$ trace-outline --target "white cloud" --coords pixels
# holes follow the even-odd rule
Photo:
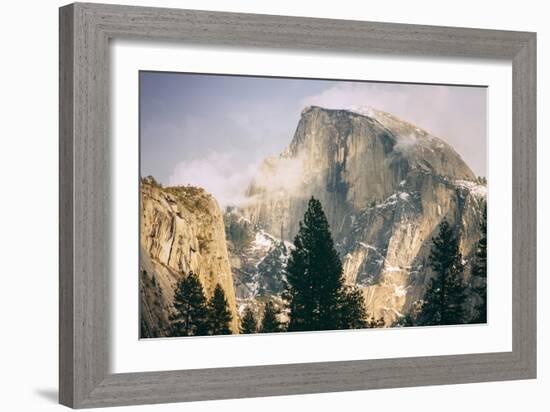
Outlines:
[[[233,153],[223,153],[211,152],[207,157],[190,161],[183,161],[177,164],[172,174],[169,179],[169,186],[186,185],[191,185],[201,187],[214,196],[222,208],[231,205],[240,205],[245,199],[245,192],[248,187],[257,167],[255,164],[251,164],[243,166],[237,155]]]
[[[277,158],[269,172],[258,170],[267,153],[277,153],[282,145],[291,143],[293,125],[289,125],[287,132],[271,130],[275,118],[271,116],[273,111],[260,106],[252,110],[229,110],[215,122],[208,116],[203,119],[185,118],[185,129],[178,129],[177,136],[185,135],[185,139],[173,137],[182,144],[173,153],[181,152],[179,159],[184,159],[193,152],[193,160],[182,160],[177,163],[168,179],[168,185],[184,185],[189,184],[202,187],[214,196],[222,207],[230,205],[243,206],[248,199],[245,194],[252,180],[272,193],[283,190],[297,194],[304,185],[304,167],[302,159]],[[337,109],[349,109],[355,106],[367,106],[388,112],[404,120],[411,122],[445,140],[458,151],[477,174],[485,175],[485,90],[480,88],[372,83],[345,82],[335,83],[320,93],[303,98],[296,107],[314,105]],[[413,136],[402,136],[398,149],[405,150],[413,144],[415,140]],[[210,136],[216,136],[216,147],[208,148],[205,142],[211,142]],[[165,159],[171,153],[164,153]]]
[[[417,141],[416,137],[412,134],[411,134],[403,136],[399,136],[397,142],[394,147],[394,150],[403,153],[410,153],[409,149],[410,149],[416,145]]]
[[[295,157],[287,157],[273,156],[260,165],[258,172],[254,178],[254,185],[266,189],[267,192],[274,194],[283,191],[287,193],[291,193],[297,195],[303,186],[305,174],[305,169],[304,156],[299,155]]]
[[[227,206],[239,206],[243,207],[248,203],[254,201],[254,197],[247,197],[246,192],[252,182],[255,186],[263,189],[269,196],[284,192],[299,195],[304,181],[304,162],[302,156],[290,158],[275,156],[268,157],[264,162],[257,163],[243,164],[236,153],[225,153],[211,152],[207,157],[187,162],[178,163],[169,179],[168,186],[190,185],[203,188],[215,198],[223,209]]]

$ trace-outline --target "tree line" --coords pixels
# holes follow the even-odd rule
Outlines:
[[[429,258],[430,265],[434,275],[430,281],[419,310],[410,313],[397,324],[401,326],[418,326],[451,325],[470,323],[486,323],[487,319],[487,211],[485,203],[479,228],[480,232],[480,238],[476,245],[472,265],[470,282],[464,282],[465,267],[462,255],[459,249],[460,240],[457,227],[452,227],[446,219],[441,222],[438,235],[432,239],[432,246]],[[473,307],[473,315],[466,310],[467,302]],[[473,305],[468,300],[475,300]]]
[[[357,286],[345,285],[342,264],[333,243],[328,222],[318,199],[311,198],[295,239],[286,269],[282,305],[277,305],[271,298],[264,304],[262,318],[249,305],[244,309],[240,325],[240,332],[244,334],[257,333],[269,333],[289,331],[309,331],[379,327],[384,326],[384,320],[371,318],[366,309],[362,292]],[[198,276],[191,272],[179,280],[174,297],[174,313],[170,316],[172,336],[189,336],[230,334],[231,315],[225,293],[218,284],[210,301],[207,300]],[[281,321],[283,310],[288,322]]]
[[[327,219],[320,202],[312,197],[299,227],[284,275],[283,304],[278,306],[271,298],[265,303],[261,320],[250,305],[244,309],[240,323],[240,332],[244,334],[292,331],[312,331],[385,327],[384,319],[375,319],[367,311],[362,290],[344,282],[342,264],[334,245]],[[433,238],[429,261],[434,275],[430,281],[419,309],[410,313],[398,321],[394,326],[420,326],[486,322],[486,249],[487,245],[486,222],[486,209],[480,226],[481,237],[476,247],[472,272],[472,281],[467,285],[464,280],[464,263],[459,248],[458,230],[445,219],[440,223],[438,235]],[[207,301],[199,278],[191,272],[178,282],[174,298],[174,312],[171,316],[171,336],[218,335],[232,333],[230,326],[232,318],[227,299],[221,286],[217,285],[211,298]],[[475,296],[474,317],[466,313],[465,304],[472,294]],[[283,310],[287,321],[281,322]]]
[[[232,334],[231,326],[232,316],[223,288],[218,284],[214,290],[212,297],[208,300],[198,276],[194,272],[190,272],[177,283],[173,304],[175,311],[170,317],[171,324],[170,331],[170,336],[190,336],[223,335]],[[260,321],[250,305],[245,308],[241,321],[240,332],[244,334],[281,332],[286,330],[285,324],[279,320],[281,311],[271,299],[264,304],[263,315]]]
[[[175,291],[173,304],[175,311],[170,317],[171,325],[170,332],[171,336],[193,336],[216,335],[226,335],[232,333],[230,326],[232,320],[232,316],[229,307],[223,288],[217,283],[211,298],[208,301],[199,278],[195,273],[190,272],[179,281]]]
[[[258,322],[251,307],[245,308],[241,329],[241,333],[260,333],[290,331],[313,331],[380,327],[384,325],[384,319],[374,319],[367,311],[362,291],[356,286],[347,285],[344,280],[342,263],[335,248],[326,216],[319,201],[312,197],[309,201],[303,220],[299,224],[299,229],[285,270],[282,308],[278,307],[270,300],[266,303],[262,320]],[[288,320],[283,323],[279,318],[283,309]]]

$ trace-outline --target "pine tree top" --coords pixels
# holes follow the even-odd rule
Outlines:
[[[232,316],[229,309],[229,305],[223,289],[220,284],[217,284],[209,303],[209,316],[210,330],[211,334],[215,335],[224,334],[222,335],[231,334],[230,323],[232,319]]]
[[[174,299],[173,303],[175,311],[171,317],[172,324],[171,327],[171,333],[176,336],[183,336],[204,335],[208,333],[207,320],[207,301],[199,278],[192,272],[179,280],[174,294]]]
[[[254,311],[248,306],[244,309],[243,317],[241,323],[241,333],[246,334],[257,333],[257,320]]]
[[[261,333],[273,333],[282,331],[282,326],[278,320],[278,316],[280,312],[275,306],[271,299],[265,303],[264,313],[261,326]]]
[[[328,221],[319,200],[312,197],[309,201],[303,220],[299,225],[299,229],[294,241],[294,248],[291,252],[286,269],[287,283],[284,296],[288,304],[290,321],[288,330],[324,330],[337,329],[339,322],[338,308],[343,282],[343,267],[333,242]]]

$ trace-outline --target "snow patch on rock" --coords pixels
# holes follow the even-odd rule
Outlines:
[[[483,185],[473,181],[463,180],[455,180],[454,183],[457,187],[465,189],[469,191],[473,196],[479,197],[486,198],[487,194],[487,189],[486,185]]]

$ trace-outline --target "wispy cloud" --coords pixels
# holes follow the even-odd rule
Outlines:
[[[254,177],[253,183],[256,187],[263,188],[269,194],[277,194],[281,192],[292,194],[295,196],[300,196],[300,191],[303,187],[305,174],[305,154],[301,153],[293,157],[288,157],[274,156],[268,159],[260,165],[257,172]]]
[[[278,156],[272,156],[261,162],[253,162],[246,164],[242,164],[237,153],[225,153],[211,152],[208,156],[188,162],[185,161],[178,163],[168,181],[169,186],[191,185],[201,187],[214,196],[222,208],[229,206],[244,206],[254,200],[254,196],[249,197],[246,193],[252,183],[256,188],[260,188],[269,195],[274,195],[284,192],[299,196],[304,180],[304,161],[301,155],[291,158],[286,158]]]
[[[485,174],[485,93],[483,89],[440,86],[408,85],[379,83],[276,79],[222,76],[150,74],[143,79],[141,100],[141,175],[153,175],[164,184],[189,184],[202,186],[214,195],[222,205],[239,204],[252,178],[271,180],[263,183],[275,190],[296,180],[292,176],[301,173],[299,164],[287,164],[283,161],[279,170],[269,176],[257,176],[255,172],[265,157],[278,154],[291,142],[302,109],[310,104],[331,108],[345,108],[368,105],[414,123],[444,139],[456,149],[477,174]],[[408,144],[405,138],[403,148]]]
[[[222,208],[231,205],[241,205],[245,200],[245,193],[257,169],[257,164],[251,163],[247,165],[240,164],[239,157],[234,153],[225,153],[211,152],[208,156],[198,159],[190,161],[183,161],[177,164],[168,182],[169,186],[188,185],[198,186],[201,187],[214,196]]]

